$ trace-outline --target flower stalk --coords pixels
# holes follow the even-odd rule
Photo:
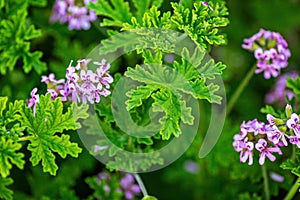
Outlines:
[[[238,87],[234,94],[232,96],[227,106],[227,116],[229,116],[233,108],[233,107],[240,96],[245,88],[246,88],[253,75],[256,68],[256,65],[253,65],[253,66],[247,74],[245,78],[244,78],[242,82]]]
[[[292,187],[289,191],[285,198],[283,199],[286,200],[292,200],[295,195],[297,192],[299,188],[300,184],[300,177],[298,177],[298,178]]]
[[[144,184],[142,180],[138,174],[134,174],[134,176],[138,184],[139,185],[144,197],[148,196],[148,194]]]
[[[269,184],[267,172],[266,166],[264,165],[261,166],[262,170],[262,173],[264,182],[264,186],[265,200],[270,200],[270,197]]]

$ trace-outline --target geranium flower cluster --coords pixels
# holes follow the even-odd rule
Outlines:
[[[267,31],[261,28],[260,31],[251,37],[244,40],[243,48],[254,52],[254,55],[257,60],[257,65],[256,63],[257,68],[255,72],[256,73],[264,72],[264,78],[269,79],[271,76],[276,77],[280,74],[280,70],[288,65],[288,59],[291,55],[289,48],[288,50],[288,45],[285,39],[279,33],[275,32]]]
[[[134,178],[132,174],[126,174],[125,176],[120,179],[120,185],[121,187],[116,189],[116,192],[121,193],[123,193],[125,198],[129,200],[134,199],[135,196],[140,194],[141,192],[140,186],[136,184],[135,183]],[[107,196],[111,191],[110,185],[108,183],[110,182],[111,176],[106,173],[102,172],[98,174],[97,179],[99,185],[104,181],[105,183],[103,189],[106,193]]]
[[[255,119],[247,122],[243,122],[240,127],[240,132],[234,135],[234,139],[233,146],[236,152],[240,152],[240,161],[244,163],[248,160],[248,164],[251,165],[253,164],[253,158],[255,155],[255,149],[259,155],[259,164],[262,165],[264,164],[266,157],[273,162],[276,158],[274,153],[281,155],[282,153],[281,148],[284,146],[288,146],[288,144],[296,144],[299,149],[300,147],[300,132],[299,115],[292,113],[291,105],[286,105],[286,113],[287,119],[283,119],[275,118],[273,115],[269,114],[267,116],[268,123],[266,124]]]
[[[56,0],[54,4],[52,14],[50,18],[50,22],[54,22],[58,21],[63,24],[68,22],[68,28],[71,30],[78,30],[82,29],[87,30],[91,27],[90,21],[94,21],[98,18],[97,17],[96,13],[92,10],[87,9],[86,6],[87,5],[91,2],[96,3],[96,0]]]
[[[290,90],[287,87],[286,79],[289,78],[291,78],[296,79],[299,74],[299,73],[295,71],[293,72],[286,73],[284,74],[279,76],[274,86],[270,92],[266,94],[265,101],[268,104],[278,103],[279,105],[284,106],[286,101],[285,99],[286,95],[289,100],[290,100],[294,97],[294,93]]]
[[[111,94],[110,90],[110,85],[113,81],[113,77],[109,74],[110,64],[104,59],[100,62],[93,62],[97,67],[95,74],[92,70],[88,70],[88,65],[91,59],[82,59],[78,60],[76,66],[72,66],[73,61],[71,61],[66,71],[65,79],[56,80],[55,75],[51,74],[48,76],[42,76],[41,82],[47,83],[47,93],[45,94],[50,94],[52,100],[59,98],[63,101],[69,101],[94,104],[95,103],[99,103],[101,96],[106,97]],[[39,95],[35,93],[37,92],[37,88],[34,88],[31,93],[31,97],[28,101],[28,107],[33,107],[34,112],[35,114],[36,103],[40,102],[39,101]]]

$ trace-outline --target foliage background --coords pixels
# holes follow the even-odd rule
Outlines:
[[[227,119],[223,132],[216,146],[208,156],[203,159],[198,159],[198,153],[201,143],[201,135],[205,134],[209,111],[209,105],[202,101],[201,106],[201,116],[199,132],[199,136],[185,154],[178,160],[162,170],[140,175],[144,181],[149,193],[162,200],[166,199],[255,199],[257,195],[262,195],[262,176],[258,165],[250,166],[239,163],[239,157],[232,147],[232,137],[239,129],[239,125],[242,121],[257,118],[264,121],[264,116],[259,111],[264,105],[264,97],[274,83],[276,79],[265,80],[260,73],[254,76],[249,85],[240,98],[231,114]],[[213,58],[226,64],[227,68],[222,76],[226,86],[227,96],[229,100],[231,95],[255,61],[252,55],[241,48],[242,39],[250,36],[261,28],[267,29],[281,33],[287,41],[293,55],[289,60],[289,66],[285,71],[299,70],[300,60],[300,20],[300,0],[253,0],[249,1],[227,0],[229,12],[230,25],[222,30],[228,36],[228,44],[213,48],[211,54]],[[49,70],[43,74],[54,72],[58,78],[62,78],[70,60],[77,60],[88,54],[99,42],[103,38],[107,38],[106,29],[99,27],[99,20],[95,22],[89,31],[69,31],[65,25],[55,24],[49,26],[49,18],[54,1],[48,1],[46,7],[30,6],[28,18],[32,24],[42,31],[42,36],[32,40],[31,51],[40,51],[44,53],[41,60],[47,64]],[[15,193],[15,199],[26,197],[30,199],[53,198],[63,199],[67,195],[74,198],[75,194],[80,198],[84,198],[92,191],[84,181],[86,177],[94,175],[103,170],[103,165],[97,161],[84,150],[79,159],[69,158],[62,160],[58,160],[60,168],[56,177],[43,173],[40,167],[33,167],[25,164],[25,171],[14,168],[11,174],[15,181],[11,188],[20,192]],[[40,77],[34,70],[25,75],[22,68],[22,63],[18,63],[14,71],[0,76],[0,96],[8,96],[11,100],[28,98],[31,89],[40,84]],[[271,182],[271,193],[279,199],[285,195],[285,190],[292,185],[293,176],[272,165],[273,171],[281,174],[285,173],[286,180],[282,183]],[[184,170],[184,164],[187,160],[193,160],[199,164],[199,173],[192,174]],[[161,10],[170,10],[170,2],[165,0]],[[130,66],[132,60],[124,58],[121,62],[126,66]],[[125,70],[112,66],[111,73]],[[72,133],[73,141],[81,142],[77,135]],[[280,160],[276,163],[279,167]],[[42,90],[47,89],[40,86]]]

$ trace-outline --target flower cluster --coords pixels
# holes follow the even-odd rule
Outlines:
[[[293,72],[287,73],[280,76],[278,78],[274,86],[270,92],[268,93],[267,94],[265,98],[266,103],[271,104],[275,103],[275,102],[282,106],[284,106],[285,102],[285,97],[287,96],[288,99],[291,100],[293,96],[294,98],[294,93],[286,88],[287,84],[286,83],[286,79],[290,77],[291,78],[296,79],[296,78],[299,74],[299,73],[295,71]]]
[[[50,22],[54,22],[58,21],[63,24],[68,22],[68,28],[71,30],[78,30],[82,29],[87,30],[91,27],[90,23],[92,21],[96,21],[97,17],[95,12],[91,10],[88,10],[85,6],[89,4],[91,2],[95,3],[97,1],[93,0],[78,0],[80,1],[74,0],[56,0],[54,4],[52,14],[50,18]]]
[[[141,193],[141,189],[140,189],[139,185],[138,185],[134,183],[134,179],[133,175],[129,174],[127,174],[120,180],[121,184],[121,187],[125,194],[125,198],[128,199],[133,199],[135,195],[137,195]]]
[[[261,28],[260,31],[251,37],[244,40],[243,48],[254,52],[254,55],[257,60],[257,65],[256,63],[257,68],[255,72],[256,73],[264,72],[264,77],[268,80],[271,76],[276,77],[280,74],[280,70],[288,65],[287,61],[291,54],[286,41],[279,33],[275,32],[267,31]]]
[[[109,91],[110,85],[113,81],[113,78],[108,72],[110,65],[104,58],[101,62],[93,62],[97,67],[95,74],[92,70],[88,70],[88,65],[91,59],[82,59],[78,60],[76,66],[72,66],[72,60],[69,65],[66,71],[66,79],[56,80],[55,75],[51,74],[48,76],[42,76],[41,82],[47,83],[47,93],[45,94],[50,94],[52,100],[59,98],[63,101],[70,101],[77,102],[88,103],[88,102],[92,104],[100,102],[100,97],[102,96],[107,97],[111,92]],[[37,88],[34,88],[31,93],[31,97],[28,101],[28,107],[33,107],[34,113],[36,105],[39,101],[39,95],[35,93],[37,92]]]
[[[140,186],[134,183],[134,178],[132,174],[126,174],[125,176],[120,179],[120,185],[121,187],[116,189],[116,192],[119,193],[123,193],[125,198],[129,200],[134,198],[135,196],[140,194],[141,192]],[[112,182],[111,177],[109,174],[102,172],[98,174],[97,179],[98,184],[103,186],[103,189],[107,195],[111,192],[111,188],[109,184]]]
[[[273,162],[277,158],[272,154],[275,153],[282,154],[281,147],[288,146],[287,138],[290,144],[296,144],[300,149],[300,130],[299,117],[296,113],[292,113],[291,106],[287,104],[286,110],[287,119],[282,119],[276,118],[270,114],[267,115],[268,124],[266,124],[255,119],[247,122],[243,122],[240,127],[240,132],[234,135],[234,139],[233,146],[236,152],[240,152],[240,161],[244,163],[248,160],[248,164],[252,166],[253,162],[254,150],[257,150],[259,153],[259,164],[263,165],[266,157]]]

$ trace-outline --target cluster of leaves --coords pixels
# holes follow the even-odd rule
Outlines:
[[[23,100],[18,100],[13,103],[10,102],[7,107],[7,97],[0,97],[0,125],[1,129],[0,142],[0,169],[2,189],[0,192],[1,197],[8,199],[12,198],[12,192],[3,186],[13,182],[11,178],[7,178],[10,174],[12,164],[16,165],[18,168],[23,169],[25,162],[24,157],[24,153],[21,152],[21,148],[26,145],[25,141],[29,141],[27,148],[31,153],[30,161],[34,167],[35,166],[42,162],[43,172],[48,172],[52,175],[56,175],[58,167],[55,161],[55,152],[63,158],[69,155],[73,157],[78,157],[78,155],[82,150],[77,143],[70,142],[70,135],[57,133],[62,133],[65,130],[76,130],[82,126],[77,121],[80,119],[88,117],[86,113],[88,107],[84,105],[78,106],[75,104],[71,104],[67,111],[63,111],[63,104],[59,98],[53,101],[50,98],[50,95],[45,96],[41,96],[38,105],[37,103],[35,116],[33,110],[27,107]]]
[[[110,26],[116,29],[109,29],[108,33],[115,36],[101,42],[103,46],[100,50],[102,55],[115,52],[122,47],[126,53],[135,50],[141,57],[145,64],[127,68],[125,75],[133,85],[124,84],[122,96],[116,100],[109,97],[96,106],[97,117],[89,116],[92,120],[85,120],[89,135],[98,137],[94,144],[104,148],[96,153],[92,147],[91,151],[97,155],[106,155],[109,159],[107,167],[111,169],[125,169],[129,171],[147,170],[154,165],[162,165],[164,161],[156,150],[168,142],[162,140],[169,140],[182,134],[180,124],[193,125],[195,121],[190,98],[197,99],[204,99],[211,103],[221,103],[222,99],[218,94],[219,86],[211,82],[225,69],[225,65],[206,58],[204,49],[208,50],[210,45],[220,45],[226,43],[225,36],[219,33],[219,28],[228,25],[227,12],[224,2],[214,3],[210,2],[213,10],[201,4],[201,1],[185,1],[171,4],[173,11],[161,13],[160,8],[164,0],[127,1],[121,0],[98,0],[96,4],[90,4],[90,8],[95,10],[97,14],[104,17],[101,26]],[[68,154],[77,158],[81,150],[76,143],[70,141],[70,136],[62,132],[66,130],[75,130],[81,126],[76,121],[82,118],[87,118],[87,107],[71,104],[69,108],[65,110],[60,100],[51,101],[49,96],[41,96],[34,116],[31,109],[27,108],[24,101],[16,101],[7,107],[7,99],[1,99],[0,142],[1,157],[0,164],[0,198],[12,199],[12,191],[6,187],[14,181],[9,176],[13,163],[22,170],[25,163],[23,151],[26,145],[31,154],[30,161],[34,167],[40,163],[43,171],[55,176],[59,166],[55,161],[56,154],[65,159]],[[0,73],[5,74],[8,68],[12,71],[18,65],[23,66],[25,74],[33,69],[39,74],[46,69],[46,64],[40,61],[42,53],[38,51],[30,52],[30,41],[40,36],[41,32],[32,25],[28,16],[28,9],[31,5],[36,6],[45,6],[46,1],[27,0],[21,3],[14,1],[6,3],[0,0],[1,17],[0,34],[4,37],[0,38]],[[57,181],[49,182],[49,194],[44,189],[48,187],[37,189],[33,179],[40,176],[35,171],[31,178],[31,186],[35,197],[47,199],[55,198],[76,199],[74,192],[70,191],[70,186],[71,179],[58,178]],[[116,120],[111,110],[111,104],[119,104],[123,111],[128,113],[128,119],[132,119],[141,129],[146,128],[155,133],[151,136],[145,137],[135,137],[128,134],[128,130],[132,130],[131,125]],[[61,46],[62,52],[55,50],[59,58],[67,59],[64,50],[77,43],[60,36],[61,40],[55,41]],[[124,150],[147,155],[138,163],[131,157],[124,153]],[[179,48],[175,45],[190,39],[195,43],[195,49]],[[171,63],[163,60],[170,53],[175,55],[175,61]],[[95,124],[99,124],[103,129],[104,134],[94,130]],[[62,187],[55,193],[50,194],[56,184]],[[88,181],[92,188],[97,186],[92,178]],[[163,32],[157,29],[171,29],[175,32]],[[125,30],[124,34],[117,34],[120,30]],[[100,197],[96,192],[92,198]],[[64,70],[53,67],[54,71]],[[78,52],[83,51],[79,45]],[[154,199],[152,196],[143,199]],[[79,177],[78,173],[71,177]],[[110,140],[108,144],[106,138]]]
[[[220,63],[215,64],[212,59],[204,61],[205,52],[200,48],[196,48],[194,52],[190,53],[187,48],[184,48],[181,54],[181,58],[176,59],[172,66],[163,65],[163,55],[161,51],[154,53],[149,50],[143,50],[144,66],[138,65],[134,68],[128,68],[125,74],[127,80],[115,78],[118,85],[117,89],[111,88],[114,92],[113,97],[114,102],[109,98],[97,105],[96,110],[99,114],[100,121],[95,117],[85,121],[85,125],[89,127],[88,134],[97,136],[97,142],[92,144],[92,153],[95,145],[105,148],[95,153],[107,158],[107,167],[118,170],[122,169],[126,169],[130,171],[146,170],[156,164],[162,165],[165,162],[155,149],[160,147],[164,142],[161,140],[169,140],[182,134],[182,124],[189,125],[193,125],[195,120],[192,111],[193,101],[190,99],[204,99],[211,103],[221,103],[221,98],[217,93],[219,86],[214,83],[207,84],[207,80],[213,80],[215,76],[221,74],[225,66]],[[132,157],[127,154],[124,150],[137,153],[141,152],[146,153],[139,163]],[[152,136],[144,136],[145,128],[153,132]],[[134,131],[144,137],[135,137],[127,133]],[[121,117],[116,117],[111,109],[116,110]],[[95,124],[99,124],[102,131],[95,128]],[[131,125],[136,123],[138,126]]]
[[[95,10],[97,14],[101,15],[105,17],[100,25],[121,28],[121,30],[132,30],[142,28],[155,28],[170,29],[184,32],[198,45],[206,49],[210,49],[210,45],[219,45],[226,44],[225,34],[219,34],[219,30],[218,28],[227,26],[229,22],[228,17],[227,19],[228,13],[224,0],[216,3],[210,2],[209,3],[212,8],[202,5],[202,1],[185,1],[182,3],[171,3],[172,11],[164,12],[161,16],[161,11],[158,10],[162,3],[162,0],[150,1],[148,0],[142,3],[140,1],[132,0],[134,8],[130,9],[129,2],[122,0],[111,0],[110,3],[105,0],[100,0],[95,4],[91,4],[88,8]],[[110,34],[116,33],[117,32],[109,30]],[[120,41],[115,41],[114,44],[119,44]]]
[[[221,104],[222,98],[218,93],[219,85],[213,82],[216,76],[221,75],[226,66],[221,63],[215,63],[212,59],[205,57],[209,46],[214,44],[218,45],[225,44],[224,34],[218,35],[218,28],[228,25],[227,12],[224,2],[216,3],[210,3],[214,10],[202,5],[201,0],[189,5],[185,3],[172,3],[173,16],[170,11],[162,13],[159,9],[162,1],[147,1],[142,3],[133,0],[131,9],[129,2],[121,0],[113,0],[109,1],[101,0],[94,4],[90,4],[89,8],[95,10],[97,14],[105,17],[100,26],[116,27],[126,32],[119,33],[110,29],[111,38],[101,41],[100,55],[104,56],[122,49],[125,54],[135,51],[140,55],[144,65],[138,64],[134,68],[128,67],[124,75],[131,80],[133,84],[125,83],[119,84],[126,86],[122,89],[123,97],[118,97],[118,112],[124,107],[129,115],[124,115],[123,122],[116,122],[110,110],[111,104],[115,105],[113,101],[96,109],[99,113],[100,123],[103,131],[110,140],[119,147],[119,152],[123,149],[134,152],[154,152],[155,147],[161,146],[164,140],[169,140],[182,134],[181,124],[194,125],[194,117],[192,113],[191,99],[204,99],[211,103]],[[151,158],[139,165],[127,156],[117,156],[113,162],[109,160],[108,165],[114,169],[128,169],[135,170],[139,168],[145,170],[155,164],[163,163],[162,158],[158,159],[159,155],[152,154]],[[136,138],[127,133],[133,128],[126,125],[128,117],[138,125],[153,131],[153,135],[142,138]],[[96,145],[104,147],[100,152],[111,158],[118,153],[118,149],[100,139]],[[166,62],[164,58],[170,54],[174,56],[175,62]],[[93,123],[88,123],[91,132],[98,132],[93,129]],[[191,44],[190,48],[178,44]],[[129,87],[126,85],[134,85]]]
[[[36,29],[35,26],[30,23],[30,19],[28,17],[28,9],[30,5],[37,6],[45,6],[47,2],[44,0],[43,1],[29,0],[22,1],[22,2],[16,0],[14,1],[0,2],[0,16],[1,20],[0,25],[0,51],[1,55],[0,62],[0,74],[6,74],[8,68],[11,72],[16,65],[20,65],[17,63],[22,63],[23,68],[25,73],[29,73],[33,68],[37,73],[41,74],[46,68],[46,64],[40,60],[42,56],[42,52],[38,51],[32,52],[30,50],[30,40],[41,36],[42,32]],[[21,58],[23,62],[17,62],[21,60]]]
[[[154,152],[152,145],[161,138],[159,134],[156,134],[152,137],[140,138],[129,135],[123,130],[118,127],[118,125],[125,126],[124,130],[132,130],[132,128],[126,119],[127,116],[121,115],[123,116],[122,120],[116,120],[111,109],[111,98],[107,98],[99,104],[95,106],[96,115],[90,115],[88,119],[83,121],[84,125],[88,127],[86,133],[88,137],[94,138],[89,145],[91,147],[90,151],[95,157],[100,156],[99,160],[106,164],[106,167],[111,170],[116,170],[137,171],[141,170],[145,171],[154,165],[158,164],[162,165],[164,161],[160,157],[159,153]],[[140,112],[135,114],[136,123],[147,123],[149,116],[147,116],[147,112]],[[135,157],[129,155],[128,152],[137,153],[142,153],[138,163]],[[125,93],[118,98],[115,104],[124,104]],[[124,105],[117,108],[121,113],[127,112]],[[146,110],[151,105],[143,105],[142,109]],[[95,146],[102,148],[101,150],[95,152]],[[125,86],[126,84],[121,84]]]

